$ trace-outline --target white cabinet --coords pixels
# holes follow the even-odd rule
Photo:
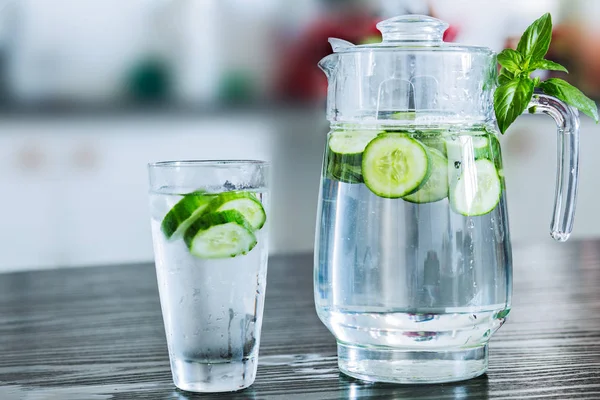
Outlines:
[[[145,118],[108,121],[88,120],[0,123],[0,160],[3,173],[0,177],[3,194],[0,199],[0,208],[4,213],[1,234],[0,271],[16,269],[148,261],[152,259],[152,249],[148,205],[147,163],[152,161],[180,159],[196,159],[249,158],[270,160],[273,150],[274,137],[270,125],[257,118],[241,119],[161,119]]]

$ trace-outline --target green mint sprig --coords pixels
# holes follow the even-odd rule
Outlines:
[[[564,66],[544,58],[549,49],[552,33],[552,22],[550,14],[546,13],[527,28],[520,40],[516,50],[506,49],[499,53],[497,59],[501,67],[498,79],[499,84],[494,95],[494,108],[500,131],[504,133],[517,117],[523,113],[532,99],[535,88],[539,88],[542,92],[555,97],[576,108],[592,118],[598,123],[599,119],[598,110],[596,104],[578,89],[562,79],[554,78],[542,81],[538,78],[532,79],[529,75],[536,70],[548,70],[568,72]]]

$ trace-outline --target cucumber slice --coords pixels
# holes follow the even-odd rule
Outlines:
[[[462,173],[456,185],[450,187],[450,198],[453,209],[458,213],[467,216],[477,216],[486,214],[490,212],[496,207],[499,202],[502,188],[500,178],[493,162],[486,159],[479,159],[462,166]]]
[[[329,148],[333,153],[346,156],[347,158],[351,158],[354,156],[362,156],[363,151],[370,141],[374,139],[377,136],[378,132],[366,131],[368,132],[358,132],[333,132],[329,139]],[[360,163],[356,164],[360,166]]]
[[[479,159],[485,158],[493,161],[499,158],[499,151],[500,147],[499,142],[495,134],[491,133],[488,133],[484,135],[463,135],[453,140],[451,139],[446,139],[447,153],[462,154],[462,158],[466,157],[470,158]]]
[[[363,177],[366,185],[372,192],[381,197],[390,198],[398,198],[419,190],[427,181],[431,173],[431,165],[429,153],[421,143],[403,134],[387,134],[378,136],[369,143],[363,154],[362,167]]]
[[[326,172],[328,178],[347,183],[354,184],[359,183],[363,183],[362,169],[360,165],[356,166],[357,165],[347,164],[343,162],[337,161],[335,157],[330,155],[329,159],[327,162]]]
[[[264,225],[266,220],[266,213],[261,203],[257,198],[253,192],[233,191],[231,192],[225,192],[220,194],[210,203],[208,212],[218,212],[230,210],[236,210],[241,214],[250,225],[253,231],[261,229]]]
[[[353,131],[351,132],[333,132],[330,137],[328,142],[327,163],[326,172],[329,177],[342,182],[354,184],[363,182],[362,171],[362,158],[364,149],[371,140],[376,137],[379,132],[367,131]]]
[[[414,121],[416,118],[416,112],[414,111],[396,111],[398,112],[393,112],[391,115],[391,119],[396,120],[403,120]]]
[[[252,250],[257,243],[257,239],[253,233],[252,227],[240,212],[235,210],[228,210],[226,211],[209,213],[202,216],[195,221],[187,230],[184,236],[184,240],[189,249],[191,254],[197,257],[210,259],[234,257],[245,254]]]
[[[206,209],[210,202],[214,199],[214,195],[209,195],[202,191],[198,191],[187,194],[177,203],[173,206],[165,216],[161,224],[161,230],[167,239],[178,239],[185,231]]]
[[[446,140],[440,135],[432,135],[428,136],[417,137],[419,141],[428,147],[435,149],[442,153],[445,157],[447,153],[446,146]]]
[[[417,192],[401,197],[405,200],[414,203],[427,203],[439,201],[447,197],[449,187],[448,183],[447,164],[448,162],[445,156],[440,152],[434,149],[429,149],[431,160],[431,175],[425,184]]]
[[[475,157],[475,159],[488,158],[490,154],[490,142],[487,136],[472,136],[471,141],[473,149],[473,153]]]

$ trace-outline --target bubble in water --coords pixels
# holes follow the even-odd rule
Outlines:
[[[473,220],[471,217],[468,221],[468,228],[474,228],[475,225]]]
[[[456,161],[454,162],[454,166],[456,169],[460,169],[461,167],[461,163],[460,161]]]

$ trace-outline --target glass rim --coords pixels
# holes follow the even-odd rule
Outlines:
[[[242,159],[224,159],[222,160],[182,160],[160,161],[148,163],[148,168],[165,168],[198,167],[226,167],[257,166],[270,166],[270,162],[262,160]]]

